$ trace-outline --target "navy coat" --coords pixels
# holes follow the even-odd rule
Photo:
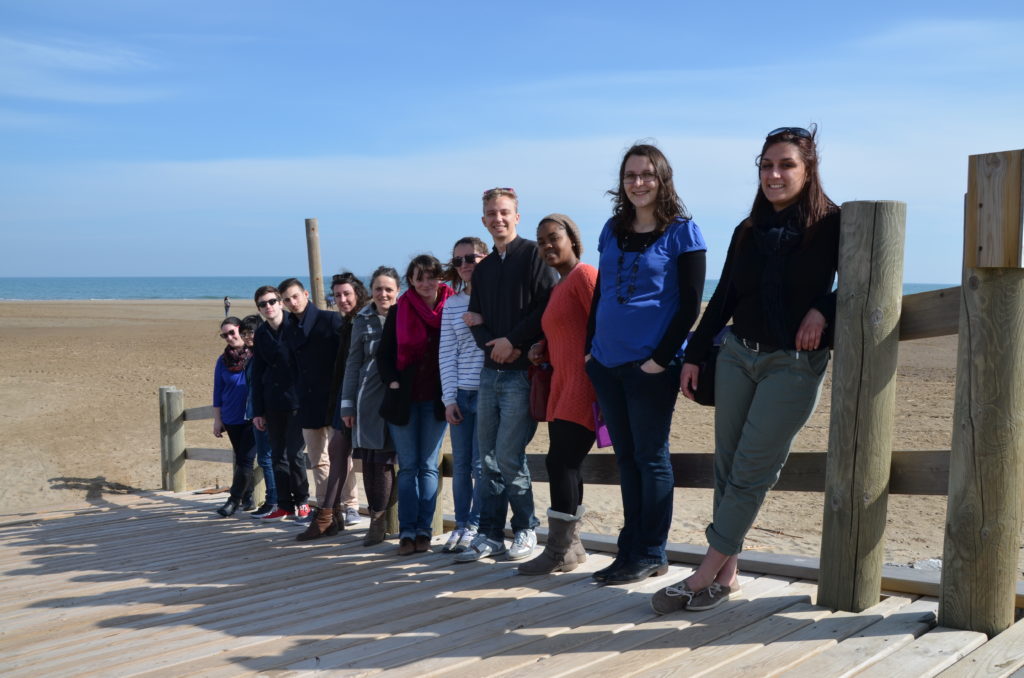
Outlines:
[[[330,426],[333,413],[328,411],[332,399],[331,384],[340,341],[340,331],[343,319],[339,313],[320,309],[310,302],[300,321],[293,314],[286,320],[284,334],[286,342],[292,354],[299,405],[299,418],[302,429],[312,429]]]
[[[295,374],[291,352],[283,338],[289,314],[286,313],[279,332],[275,333],[266,322],[261,323],[255,332],[252,365],[252,382],[253,416],[265,416],[268,411],[293,411],[299,408],[298,394],[295,385]]]

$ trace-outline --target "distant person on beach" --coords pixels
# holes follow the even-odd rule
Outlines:
[[[553,288],[542,318],[543,338],[530,348],[527,358],[535,365],[549,363],[552,371],[546,418],[549,436],[549,447],[545,460],[549,478],[550,498],[548,539],[542,554],[518,567],[519,574],[534,575],[573,570],[587,558],[579,536],[582,517],[584,513],[581,465],[595,442],[595,392],[585,370],[584,351],[587,329],[597,276],[595,267],[580,262],[583,250],[580,230],[571,218],[562,214],[549,214],[541,220],[537,229],[537,243],[545,263],[559,273],[560,280]]]
[[[381,414],[387,420],[398,460],[398,512],[400,532],[398,555],[429,551],[433,534],[432,527],[438,492],[439,454],[446,427],[445,408],[442,402],[438,354],[441,318],[446,300],[455,292],[441,281],[443,270],[440,262],[429,253],[413,257],[407,268],[405,278],[408,288],[389,311],[377,350],[377,369],[386,388]]]
[[[832,341],[836,299],[832,286],[837,272],[840,210],[822,190],[815,129],[784,127],[769,132],[758,157],[759,185],[749,215],[734,231],[717,288],[686,350],[680,390],[692,400],[700,379],[699,365],[709,354],[714,336],[732,319],[732,332],[726,334],[717,358],[715,380],[715,448],[713,520],[705,532],[710,546],[699,567],[690,577],[653,595],[652,606],[657,613],[715,608],[738,591],[738,555],[768,491],[778,479],[793,440],[816,407]]]
[[[636,144],[625,152],[618,171],[617,186],[608,193],[613,197],[613,214],[599,234],[599,274],[591,311],[586,370],[591,379],[613,444],[619,475],[624,521],[617,540],[618,551],[612,564],[591,575],[600,584],[617,584],[637,581],[667,572],[666,544],[671,523],[674,477],[667,445],[678,391],[681,347],[699,313],[705,277],[705,243],[699,227],[691,219],[674,186],[672,168],[664,154],[652,144]]]
[[[479,347],[485,351],[485,364],[482,368],[478,396],[477,422],[484,486],[481,492],[481,522],[478,535],[469,548],[454,557],[458,563],[504,554],[512,561],[531,556],[536,546],[535,528],[539,523],[534,513],[533,491],[525,451],[536,430],[536,424],[529,412],[530,383],[527,376],[528,362],[525,352],[541,335],[540,319],[557,275],[541,261],[536,242],[518,236],[519,211],[517,194],[512,188],[493,188],[484,192],[482,222],[493,238],[493,253],[479,263],[473,274],[469,311],[477,317],[471,329]],[[509,506],[512,511],[513,544],[510,548],[504,544],[504,529]]]
[[[308,480],[303,452],[304,444],[298,411],[299,402],[294,380],[292,358],[283,336],[287,313],[283,308],[279,291],[274,286],[260,286],[253,295],[259,312],[265,322],[258,327],[254,336],[253,379],[253,423],[255,428],[267,431],[270,442],[278,507],[261,518],[265,520],[295,519],[300,515],[308,515]]]
[[[226,319],[229,316],[231,304],[230,298],[226,295],[223,300],[224,306],[224,313]]]
[[[332,415],[331,435],[328,447],[329,469],[325,490],[324,505],[330,511],[319,512],[316,518],[304,532],[297,536],[297,540],[305,541],[336,534],[347,526],[360,523],[356,476],[353,472],[351,429],[342,420],[339,410],[341,393],[350,345],[354,317],[369,301],[369,295],[362,282],[351,272],[334,275],[331,282],[332,297],[343,321],[330,389],[331,397],[328,408]]]
[[[255,508],[252,502],[252,487],[253,463],[256,452],[251,423],[245,419],[245,409],[248,392],[246,378],[246,367],[252,355],[251,350],[245,345],[240,332],[241,321],[235,317],[227,317],[220,326],[220,337],[226,342],[226,347],[215,363],[213,397],[214,418],[213,433],[218,438],[227,432],[234,454],[233,477],[228,499],[216,512],[223,517],[229,517],[239,509],[250,511]]]
[[[339,412],[345,425],[352,430],[353,457],[361,460],[365,494],[371,521],[364,540],[365,547],[381,543],[386,538],[386,512],[395,502],[395,449],[386,421],[381,417],[380,410],[384,399],[385,387],[376,365],[376,356],[387,314],[397,298],[399,287],[398,273],[392,267],[380,266],[371,277],[371,302],[358,312],[353,322],[352,335],[343,382]]]
[[[262,469],[265,487],[265,499],[259,508],[251,514],[252,518],[259,519],[277,509],[277,497],[270,440],[267,431],[253,426],[257,465]],[[256,314],[243,317],[240,327],[240,334],[248,350],[253,351],[255,333],[262,321],[261,315]],[[246,368],[247,394],[245,418],[250,421],[253,419],[253,388],[254,380],[253,375],[255,360],[249,359]]]
[[[446,419],[449,424],[453,464],[452,492],[454,507],[455,526],[442,550],[457,553],[467,549],[477,534],[480,516],[481,466],[476,421],[479,380],[484,357],[463,317],[467,310],[472,289],[471,278],[477,263],[488,255],[488,247],[480,238],[469,236],[458,240],[453,248],[452,257],[446,276],[456,293],[445,302],[442,315],[439,350],[439,363],[442,388],[442,401],[446,408]]]
[[[279,283],[283,304],[290,314],[285,322],[284,337],[293,357],[296,374],[296,384],[299,400],[299,415],[303,436],[312,467],[318,511],[325,508],[325,493],[330,464],[328,446],[331,433],[332,412],[328,411],[331,381],[339,344],[342,319],[339,314],[320,309],[310,303],[308,293],[298,279],[290,278]],[[297,516],[297,522],[308,523],[314,516]]]

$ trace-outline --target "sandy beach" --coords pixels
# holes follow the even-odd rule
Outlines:
[[[132,301],[0,302],[0,344],[4,349],[4,366],[0,374],[0,462],[5,470],[0,483],[0,514],[102,502],[107,494],[160,488],[158,387],[170,384],[184,390],[186,407],[210,404],[214,361],[223,345],[216,332],[224,311],[220,300],[201,301]],[[900,344],[894,449],[948,450],[951,444],[956,336]],[[819,556],[823,496],[816,493],[772,492],[749,536],[746,549]],[[891,496],[884,560],[895,565],[941,557],[946,497]],[[712,452],[713,410],[679,399],[670,443],[673,451]],[[703,532],[711,513],[710,490],[677,490],[671,541],[704,544]],[[587,487],[585,532],[616,533],[619,525],[619,491],[613,487]],[[827,378],[819,407],[794,444],[795,451],[825,450],[827,446],[831,382]],[[230,484],[230,467],[225,464],[189,462],[190,489]],[[186,426],[186,445],[202,447],[226,447],[228,442],[213,437],[209,421]],[[544,452],[547,444],[545,426],[541,425],[529,451]],[[546,510],[548,497],[546,485],[537,485],[538,516]],[[1017,573],[1024,579],[1024,550]],[[236,313],[250,310],[240,299]]]

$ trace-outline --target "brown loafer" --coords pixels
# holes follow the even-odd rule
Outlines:
[[[398,550],[398,556],[405,556],[413,554],[416,550],[415,544],[413,539],[406,537],[400,539]]]
[[[425,535],[417,535],[415,539],[415,551],[419,553],[431,551],[431,538]]]

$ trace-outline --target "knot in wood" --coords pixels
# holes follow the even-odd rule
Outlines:
[[[980,535],[982,539],[987,539],[990,535],[990,528],[988,527],[983,527],[980,531]]]
[[[878,326],[882,321],[884,315],[882,310],[876,308],[870,313],[869,318],[869,322],[874,326]]]
[[[840,510],[842,502],[838,494],[833,494],[830,499],[830,504],[833,510]]]
[[[980,286],[980,282],[977,276],[971,275],[968,280],[968,285],[970,289],[975,290]]]
[[[865,506],[869,506],[871,499],[869,493],[865,492],[862,497],[862,501]]]

